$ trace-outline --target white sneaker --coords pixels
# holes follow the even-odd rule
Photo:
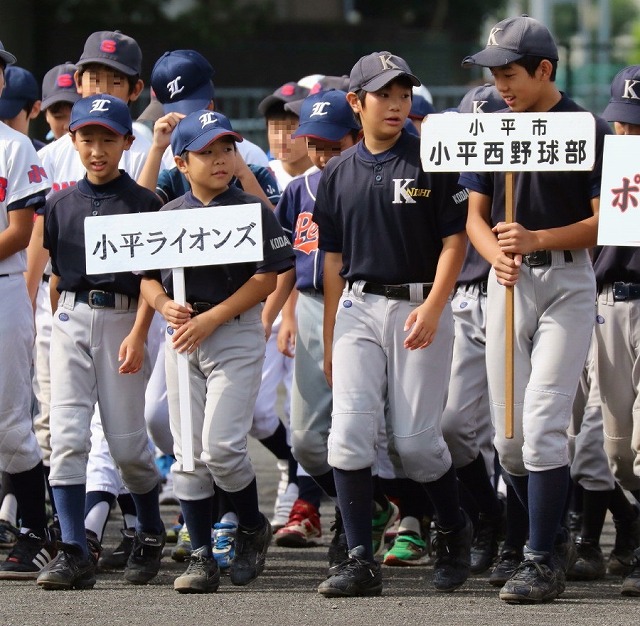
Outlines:
[[[271,525],[274,532],[285,526],[289,520],[289,516],[292,508],[295,502],[298,498],[298,486],[294,483],[289,483],[285,491],[277,496],[274,507],[274,514],[271,521]]]

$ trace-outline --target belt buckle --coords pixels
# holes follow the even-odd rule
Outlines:
[[[88,304],[91,308],[96,309],[102,309],[107,308],[106,299],[108,292],[100,290],[90,290],[88,297]]]
[[[613,282],[613,295],[614,301],[624,301],[628,299],[629,295],[629,287],[627,283],[623,282]]]
[[[194,312],[194,315],[198,315],[208,311],[214,306],[207,302],[195,302],[191,305]]]
[[[406,286],[394,285],[384,285],[384,294],[387,299],[399,300],[403,300],[408,299],[408,294],[404,292],[406,288],[408,292],[408,289]]]
[[[538,250],[527,254],[523,255],[523,262],[529,267],[538,267],[550,264],[551,256],[549,251],[545,250]]]

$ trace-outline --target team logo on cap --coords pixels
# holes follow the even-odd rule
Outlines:
[[[57,79],[57,83],[58,87],[63,88],[67,88],[72,87],[74,83],[72,74],[65,73],[60,75]]]
[[[483,107],[489,102],[485,100],[475,100],[473,101],[472,102],[472,112],[475,113],[483,113],[485,112]]]
[[[497,27],[495,27],[491,29],[487,42],[486,46],[498,46],[499,44],[496,39],[496,34],[504,29]]]
[[[292,96],[295,92],[295,86],[291,84],[285,84],[281,89],[281,94],[284,96]]]
[[[309,117],[320,116],[324,116],[329,113],[324,109],[331,106],[331,103],[327,101],[321,102],[314,103],[312,107],[312,111]]]
[[[623,93],[621,98],[634,99],[640,99],[640,95],[637,94],[635,90],[636,85],[640,82],[640,80],[634,79],[625,79],[625,85]]]
[[[116,52],[116,42],[113,40],[109,39],[102,41],[100,46],[100,50],[105,53],[112,54]]]
[[[180,86],[179,83],[182,77],[178,75],[176,78],[167,83],[167,88],[170,93],[170,99],[172,99],[184,90],[184,85]]]
[[[378,55],[381,62],[383,70],[397,70],[402,69],[391,60],[393,55],[389,54],[387,55]]]
[[[201,123],[203,130],[207,125],[212,124],[217,124],[218,120],[213,112],[207,112],[199,116],[199,119]]]
[[[104,98],[95,99],[92,103],[92,107],[88,113],[101,112],[105,112],[109,111],[109,107],[107,105],[111,103],[111,100]]]

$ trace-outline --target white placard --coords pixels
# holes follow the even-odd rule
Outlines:
[[[611,135],[605,137],[599,214],[598,245],[625,246],[640,246],[640,162],[638,158],[640,151],[640,136],[619,136]]]
[[[159,269],[260,261],[263,257],[261,207],[259,203],[108,216],[93,216],[85,218],[86,272],[90,274]]]
[[[421,160],[424,171],[475,172],[518,171],[556,171],[591,170],[595,161],[595,117],[587,112],[559,113],[509,113],[461,114],[449,112],[429,115],[423,122],[421,129]]]

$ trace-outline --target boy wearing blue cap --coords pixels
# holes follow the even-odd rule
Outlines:
[[[261,319],[261,303],[276,287],[277,274],[293,267],[293,251],[269,206],[261,202],[264,260],[257,263],[241,263],[185,268],[186,307],[174,301],[171,269],[145,273],[141,288],[144,297],[167,321],[166,364],[169,407],[176,462],[173,467],[175,493],[179,499],[192,547],[188,568],[173,584],[178,593],[211,593],[218,589],[220,575],[211,547],[214,483],[226,492],[238,516],[235,556],[230,566],[230,580],[235,585],[247,585],[262,572],[272,532],[269,522],[259,509],[255,474],[246,447],[246,438],[252,423],[254,406],[259,387],[265,350],[265,337]],[[195,209],[212,206],[220,207],[259,202],[257,198],[229,184],[235,168],[236,153],[235,142],[242,140],[224,115],[200,109],[181,120],[172,132],[171,145],[177,166],[189,179],[191,191],[165,205],[162,210]],[[188,353],[193,409],[193,447],[195,454],[195,472],[183,471],[177,376],[177,352]]]
[[[145,373],[147,362],[144,343],[153,311],[139,296],[140,278],[129,272],[110,274],[86,275],[83,217],[94,215],[112,215],[157,211],[161,204],[156,195],[139,186],[118,167],[123,153],[133,142],[131,119],[126,103],[114,96],[99,94],[78,101],[73,107],[70,124],[71,139],[86,170],[86,175],[77,185],[52,195],[46,203],[44,245],[50,252],[52,266],[51,297],[54,314],[51,342],[51,360],[59,366],[51,370],[51,464],[50,481],[57,507],[62,535],[58,556],[38,575],[38,584],[47,589],[92,588],[95,583],[95,560],[89,554],[84,522],[87,457],[90,446],[90,422],[97,402],[110,452],[136,504],[138,519],[133,548],[123,575],[127,581],[141,585],[154,577],[159,569],[165,535],[158,504],[159,475],[149,446],[144,417]]]
[[[39,115],[41,108],[41,103],[38,83],[32,73],[25,69],[17,66],[9,66],[5,71],[5,86],[0,97],[0,120],[13,129],[29,137],[29,129],[30,121]],[[37,151],[45,145],[42,141],[31,139],[34,146]]]

